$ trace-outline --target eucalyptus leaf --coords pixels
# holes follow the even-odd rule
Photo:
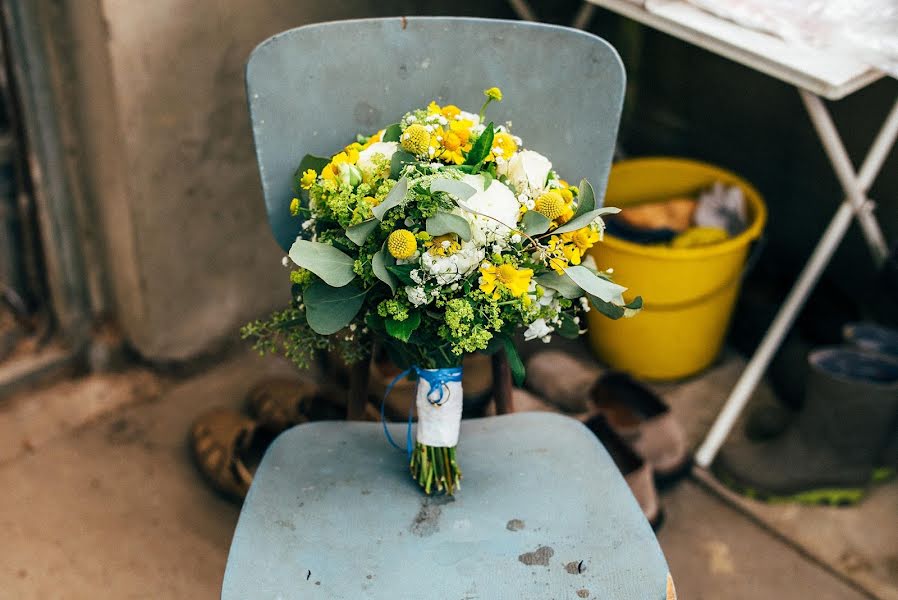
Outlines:
[[[574,322],[573,318],[567,314],[561,314],[561,324],[557,329],[557,333],[561,336],[568,339],[575,339],[579,337],[579,328],[578,324]]]
[[[583,266],[572,266],[565,269],[565,273],[572,280],[582,289],[589,294],[593,295],[605,302],[609,302],[620,305],[624,303],[622,295],[626,288],[602,278],[598,276],[590,270]]]
[[[332,287],[321,281],[314,281],[305,291],[303,298],[307,320],[312,330],[321,335],[330,335],[349,325],[361,308],[366,295],[366,290],[361,289],[354,285],[341,287]]]
[[[388,270],[388,266],[392,266],[393,258],[383,248],[372,256],[372,271],[377,278],[388,285],[393,293],[395,294],[397,283],[396,277]]]
[[[577,210],[574,215],[575,218],[592,211],[596,209],[596,200],[594,190],[588,180],[582,179],[579,185],[578,205]]]
[[[402,175],[402,171],[405,166],[417,162],[417,158],[412,154],[403,150],[398,150],[392,155],[391,162],[390,177],[393,179],[397,179]]]
[[[617,320],[621,318],[625,315],[625,310],[622,306],[608,302],[606,302],[590,294],[587,294],[591,304],[597,310],[603,315],[613,320]]]
[[[382,221],[385,215],[388,210],[403,203],[408,189],[408,181],[406,177],[402,177],[397,182],[383,201],[372,209],[372,212],[377,219]]]
[[[438,212],[426,219],[426,232],[432,236],[438,236],[450,233],[455,233],[465,241],[470,241],[472,234],[471,229],[467,220],[459,215],[443,212]]]
[[[459,201],[463,202],[475,194],[477,190],[467,183],[458,180],[441,178],[431,182],[430,189],[431,193],[438,192],[444,192],[454,197]]]
[[[536,277],[537,283],[541,285],[555,290],[565,298],[570,299],[581,297],[584,292],[568,275],[560,275],[554,272],[549,272]]]
[[[546,216],[534,210],[530,210],[523,215],[522,224],[524,232],[531,236],[541,234],[546,232],[552,222]]]
[[[565,224],[552,231],[552,235],[578,230],[591,224],[597,218],[607,214],[615,214],[620,212],[620,209],[615,207],[606,207],[595,209],[575,217]]]
[[[295,264],[312,272],[330,286],[341,287],[346,285],[356,277],[353,268],[353,259],[336,248],[327,244],[297,239],[290,248],[289,257]]]
[[[387,333],[393,337],[403,342],[408,342],[412,334],[418,327],[421,321],[421,314],[417,311],[411,311],[405,320],[399,321],[392,318],[388,318],[384,321]]]
[[[385,129],[382,141],[387,142],[399,142],[402,131],[399,123],[395,123],[390,125]]]
[[[377,219],[370,219],[361,223],[351,226],[346,229],[346,236],[354,243],[358,246],[362,246],[372,232],[380,223]]]

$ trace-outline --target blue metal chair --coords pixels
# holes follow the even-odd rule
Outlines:
[[[270,447],[257,472],[235,531],[223,584],[222,598],[420,599],[480,598],[484,599],[587,598],[648,600],[665,599],[668,569],[654,535],[614,463],[592,433],[574,419],[547,413],[519,413],[463,422],[458,454],[465,476],[462,490],[453,498],[425,497],[409,476],[405,458],[386,443],[379,423],[323,422],[302,425],[285,432]],[[300,157],[307,153],[327,155],[363,132],[397,121],[405,109],[436,101],[478,107],[484,87],[500,86],[506,99],[489,113],[498,122],[513,120],[514,131],[530,146],[548,155],[561,173],[572,181],[587,176],[598,190],[604,190],[618,126],[624,86],[624,72],[616,52],[603,40],[576,30],[538,24],[463,18],[392,18],[329,23],[292,29],[263,42],[251,55],[247,69],[247,90],[265,199],[274,236],[286,250],[298,230],[288,210],[292,174]]]

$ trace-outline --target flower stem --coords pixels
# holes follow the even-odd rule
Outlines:
[[[410,461],[410,470],[413,477],[419,484],[427,495],[436,492],[452,495],[460,488],[461,471],[458,466],[455,448],[426,446],[417,442]]]

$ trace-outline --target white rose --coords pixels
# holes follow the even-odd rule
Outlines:
[[[515,195],[509,187],[494,178],[488,188],[484,190],[484,179],[482,175],[464,175],[463,181],[475,189],[476,193],[466,200],[463,204],[480,215],[464,211],[463,215],[468,219],[475,231],[475,237],[480,244],[485,243],[487,233],[493,233],[495,237],[508,238],[516,226],[519,213],[519,203]]]
[[[362,173],[363,177],[366,181],[370,180],[373,175],[376,168],[375,162],[375,156],[380,155],[389,162],[393,155],[398,149],[398,142],[376,142],[360,152],[356,165]]]
[[[405,290],[408,300],[416,307],[427,303],[428,301],[427,295],[423,287],[406,286]]]
[[[532,150],[525,150],[515,154],[508,162],[506,170],[507,176],[518,192],[529,191],[531,197],[537,196],[545,190],[547,179],[553,164],[544,156]]]

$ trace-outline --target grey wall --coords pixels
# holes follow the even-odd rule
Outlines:
[[[287,302],[289,289],[280,260],[282,254],[270,236],[264,213],[245,104],[243,67],[253,46],[276,32],[310,22],[367,16],[447,13],[510,16],[502,1],[421,2],[194,0],[71,0],[53,3],[57,21],[70,29],[70,37],[58,59],[71,62],[66,91],[75,126],[72,141],[78,172],[100,228],[101,263],[93,266],[105,272],[110,301],[106,311],[116,319],[133,347],[148,360],[180,361],[214,349],[224,341],[234,339],[241,324]],[[333,40],[333,53],[358,51],[349,40]]]

